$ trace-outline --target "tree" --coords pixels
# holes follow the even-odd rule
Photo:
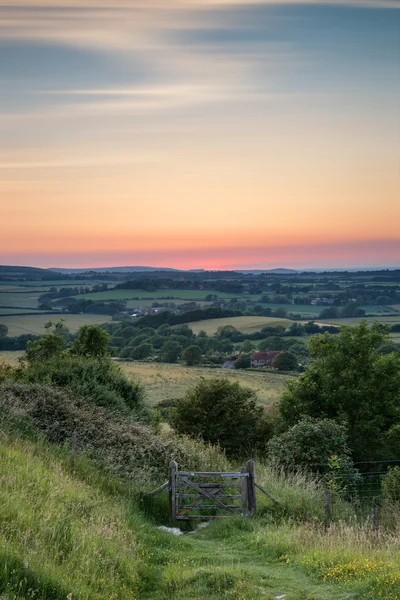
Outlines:
[[[110,336],[108,333],[98,326],[92,325],[85,325],[79,329],[78,335],[73,346],[73,352],[81,356],[94,357],[98,357],[105,356],[108,352],[110,341]]]
[[[8,327],[6,325],[2,324],[0,324],[0,338],[2,337],[6,337],[8,334]]]
[[[61,355],[64,349],[65,341],[65,336],[68,332],[68,330],[64,325],[64,320],[60,319],[58,322],[54,323],[51,321],[47,322],[44,327],[46,331],[46,333],[38,339],[34,341],[28,341],[26,351],[26,355],[25,357],[28,362],[43,361],[47,361],[52,359]]]
[[[251,360],[249,355],[242,355],[235,361],[234,365],[235,369],[246,369],[251,367]]]
[[[318,318],[323,319],[339,318],[339,312],[337,308],[332,306],[331,307],[323,309],[319,314]]]
[[[287,425],[292,425],[305,416],[316,418],[328,418],[347,423],[350,443],[356,460],[375,459],[385,455],[386,438],[392,428],[400,422],[400,353],[392,353],[382,356],[377,351],[379,347],[388,342],[388,329],[376,323],[369,327],[363,320],[358,327],[341,327],[340,332],[337,336],[326,334],[313,336],[310,340],[309,349],[311,357],[311,363],[305,372],[295,381],[288,383],[288,391],[283,395],[280,405],[280,411]]]
[[[167,341],[164,345],[161,353],[161,357],[163,362],[172,363],[176,363],[179,359],[182,353],[182,346],[178,342],[174,341]]]
[[[154,353],[154,348],[151,343],[147,342],[142,342],[142,343],[137,346],[137,347],[133,349],[130,355],[133,358],[137,360],[141,360],[153,355]]]
[[[297,357],[291,352],[280,352],[273,360],[271,366],[276,369],[284,371],[290,371],[295,370],[299,367]]]
[[[245,340],[241,345],[240,347],[240,351],[244,353],[249,353],[254,351],[254,344],[249,340]]]
[[[192,345],[184,349],[182,354],[182,358],[186,364],[190,366],[200,364],[203,352],[200,347],[196,345]]]
[[[264,451],[267,443],[271,436],[272,428],[266,417],[262,407],[258,406],[255,392],[248,389],[241,388],[238,383],[232,383],[225,379],[216,378],[207,381],[203,380],[194,388],[188,391],[184,397],[178,401],[176,408],[170,412],[170,423],[178,433],[188,435],[195,438],[200,437],[206,441],[220,445],[230,457],[241,457]]]

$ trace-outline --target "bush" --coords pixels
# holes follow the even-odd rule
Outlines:
[[[394,504],[400,504],[400,466],[396,466],[388,469],[387,473],[383,476],[381,480],[382,492],[382,496],[385,503]]]
[[[81,396],[88,398],[95,404],[126,413],[134,414],[137,418],[146,422],[151,421],[151,414],[144,402],[144,387],[137,381],[129,381],[120,368],[107,357],[99,359],[92,358],[76,357],[67,354],[63,354],[51,360],[43,361],[34,361],[18,368],[13,371],[13,378],[20,382],[45,384],[63,388],[68,388]]]
[[[238,383],[231,383],[227,380],[218,378],[200,382],[196,387],[188,391],[183,399],[179,400],[177,406],[170,414],[170,423],[178,433],[185,434],[195,438],[200,437],[207,442],[220,445],[226,452],[229,457],[243,457],[264,452],[268,441],[272,434],[272,426],[261,407],[257,405],[257,397],[253,391],[241,388]]]
[[[347,441],[347,432],[344,426],[330,419],[315,420],[310,418],[304,418],[283,434],[273,437],[268,445],[268,461],[273,467],[283,468],[288,471],[305,470],[314,473],[327,473],[330,469],[330,457],[335,456],[345,459],[350,458],[350,452]]]
[[[167,477],[169,461],[176,460],[182,469],[212,470],[213,466],[223,470],[228,468],[227,460],[219,450],[202,443],[184,438],[168,435],[164,436],[156,434],[148,427],[131,420],[127,420],[66,390],[59,390],[48,386],[7,383],[0,385],[0,428],[12,435],[22,435],[34,439],[44,437],[49,443],[61,445],[70,442],[73,432],[77,431],[78,455],[83,451],[99,467],[107,472],[130,480],[161,481]]]

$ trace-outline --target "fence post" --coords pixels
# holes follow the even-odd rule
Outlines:
[[[248,509],[248,513],[251,517],[256,511],[256,498],[255,475],[255,465],[253,460],[249,460],[247,463],[247,471],[248,475],[247,480],[247,491]]]
[[[77,443],[77,433],[78,432],[74,431],[71,438],[71,447],[70,464],[71,468],[74,468],[75,464],[76,453]]]
[[[379,506],[374,503],[372,509],[372,525],[373,533],[377,535],[379,528]]]
[[[242,514],[243,518],[248,516],[247,505],[247,477],[242,477],[241,480],[241,494],[242,510]],[[247,473],[246,467],[242,466],[240,471],[241,475]]]
[[[176,517],[176,476],[178,468],[176,461],[171,461],[169,467],[169,497],[170,513],[173,521]]]
[[[326,525],[329,526],[331,522],[331,494],[329,489],[325,489],[325,509],[326,521]]]

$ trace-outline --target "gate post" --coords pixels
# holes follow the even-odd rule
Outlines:
[[[255,465],[253,460],[249,460],[247,463],[247,471],[248,475],[247,480],[247,486],[248,508],[248,513],[251,517],[256,511],[256,497],[255,474]]]
[[[242,477],[241,480],[241,494],[242,510],[242,514],[243,518],[248,516],[247,505],[247,495],[248,497],[247,488],[247,477]],[[241,474],[245,474],[248,472],[247,471],[246,467],[242,466],[240,472]]]
[[[173,521],[176,519],[176,476],[178,468],[176,461],[171,461],[169,467],[169,499],[170,513]]]

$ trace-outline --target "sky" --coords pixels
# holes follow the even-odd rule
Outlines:
[[[400,0],[272,1],[266,0],[0,0],[0,263],[49,267],[80,267],[143,265],[189,269],[400,267]]]

